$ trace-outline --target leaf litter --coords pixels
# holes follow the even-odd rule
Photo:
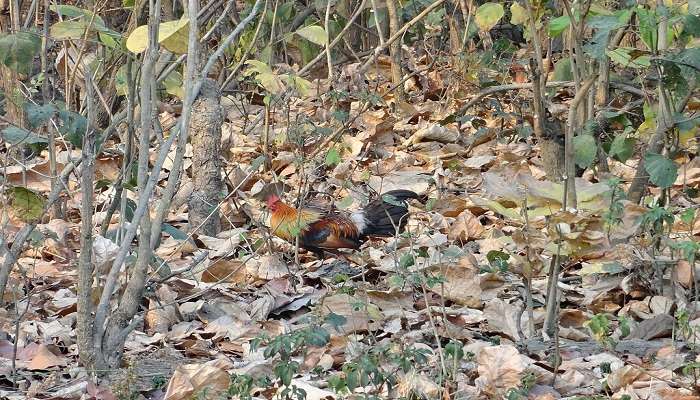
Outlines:
[[[130,393],[154,399],[216,398],[230,390],[235,377],[253,378],[247,390],[256,398],[284,398],[280,384],[258,385],[265,378],[271,379],[283,356],[298,364],[287,385],[304,390],[308,399],[333,399],[348,396],[330,388],[334,378],[351,379],[353,366],[373,355],[377,371],[392,372],[396,390],[359,379],[351,394],[373,393],[380,397],[502,398],[526,389],[531,399],[553,399],[608,394],[617,399],[694,399],[692,375],[682,370],[696,359],[691,346],[697,339],[700,318],[691,313],[682,325],[674,312],[688,308],[694,266],[678,260],[677,285],[666,276],[644,277],[640,266],[669,261],[668,255],[651,254],[640,220],[645,208],[624,202],[621,223],[607,226],[602,216],[612,208],[610,185],[577,178],[578,210],[562,210],[563,185],[545,180],[537,148],[530,140],[516,141],[502,135],[518,123],[482,106],[475,109],[485,126],[472,122],[439,123],[466,101],[435,102],[424,98],[419,89],[407,84],[409,102],[400,103],[388,92],[370,110],[363,111],[363,102],[349,94],[343,102],[333,103],[328,96],[304,97],[290,102],[288,112],[310,122],[291,127],[280,114],[273,117],[271,172],[261,172],[259,162],[261,129],[248,130],[234,98],[224,101],[228,120],[222,128],[226,176],[237,190],[222,203],[224,231],[215,236],[186,236],[186,200],[172,209],[167,221],[174,230],[165,231],[157,254],[173,269],[174,277],[162,282],[154,278],[143,302],[143,323],[128,337],[124,368],[95,385],[78,365],[75,326],[77,297],[75,264],[79,253],[79,218],[55,219],[39,226],[38,236],[19,258],[20,274],[10,276],[9,294],[21,316],[2,309],[1,375],[5,381],[17,382],[26,395],[42,393],[44,397],[112,399]],[[411,203],[410,234],[370,243],[353,254],[320,260],[266,234],[264,206],[257,193],[275,180],[273,174],[290,187],[328,195],[305,200],[329,202],[345,210],[365,203],[371,194],[408,188],[427,198],[426,203]],[[572,256],[563,266],[557,349],[542,338],[547,267],[556,253]],[[307,159],[325,138],[313,129],[339,127],[330,111],[344,110],[352,122],[328,156]],[[11,182],[22,179],[27,188],[43,194],[50,189],[45,162],[38,162],[24,171],[7,170]],[[111,237],[94,236],[94,262],[98,270],[113,261],[117,248]],[[267,354],[276,340],[305,331],[303,351]],[[699,183],[698,168],[692,160],[674,181],[674,190]],[[424,70],[418,76],[435,92],[447,89],[439,71]],[[99,176],[110,180],[118,174],[120,158],[99,159]],[[700,221],[673,225],[677,234],[700,233]],[[11,214],[9,234],[14,235],[24,223],[21,214]],[[626,182],[632,177],[623,164],[612,162],[611,169]],[[405,369],[388,355],[415,354]],[[526,312],[526,282],[531,278],[533,313]],[[338,87],[355,85],[350,64]],[[78,216],[77,193],[68,202],[68,215]],[[482,142],[472,142],[479,128],[490,132]],[[663,292],[655,293],[649,281],[661,278]],[[602,334],[591,327],[592,323],[607,324]],[[107,202],[114,189],[107,189],[99,198]],[[120,227],[118,218],[108,222],[110,230]],[[166,111],[160,116],[164,123],[175,116]],[[388,71],[372,78],[384,83]],[[9,391],[0,391],[9,398],[21,398]],[[312,85],[328,85],[322,79]]]

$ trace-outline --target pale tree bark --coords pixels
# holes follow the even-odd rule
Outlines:
[[[93,235],[92,226],[94,192],[96,132],[94,128],[94,101],[91,77],[91,72],[88,68],[85,73],[86,92],[88,116],[88,129],[83,138],[81,162],[81,201],[80,205],[81,221],[80,242],[81,246],[78,267],[78,293],[91,293],[93,284],[93,273],[95,269],[92,260]],[[93,305],[91,296],[78,296],[77,309],[77,338],[80,358],[88,370],[95,370],[96,354],[92,351],[93,329]]]
[[[221,228],[219,215],[217,206],[222,197],[223,187],[221,176],[220,148],[221,138],[221,127],[223,123],[223,110],[220,103],[221,94],[214,80],[204,78],[199,96],[193,105],[190,127],[191,140],[193,149],[192,164],[192,172],[194,189],[189,200],[189,221],[191,230],[197,230],[206,235],[213,236],[217,234]]]
[[[396,92],[398,99],[404,99],[404,94],[403,85],[400,85],[402,79],[401,54],[401,38],[391,43],[389,48],[391,61],[391,67],[392,81],[393,85],[397,86]],[[400,30],[398,16],[396,8],[395,0],[386,0],[387,11],[389,20],[389,31],[390,37],[394,35]]]
[[[6,99],[5,106],[6,113],[5,117],[18,127],[25,127],[26,122],[22,108],[16,98],[18,94],[17,89],[19,86],[20,77],[18,73],[0,63],[0,88],[4,94]],[[0,34],[17,33],[20,27],[19,14],[19,5],[17,0],[0,0]]]

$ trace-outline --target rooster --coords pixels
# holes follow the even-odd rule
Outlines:
[[[393,190],[372,201],[362,209],[349,214],[309,207],[297,209],[284,203],[276,194],[267,195],[267,206],[271,213],[270,228],[273,234],[289,242],[294,243],[298,235],[300,247],[312,252],[322,259],[324,252],[343,248],[348,249],[358,249],[363,242],[367,240],[369,236],[380,236],[387,237],[403,231],[407,221],[408,210],[406,200],[419,197],[416,193],[408,190]]]

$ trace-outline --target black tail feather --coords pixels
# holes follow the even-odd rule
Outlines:
[[[402,232],[408,220],[407,216],[408,212],[407,200],[417,198],[420,196],[411,190],[393,190],[383,194],[380,198],[374,200],[367,205],[364,209],[364,215],[367,225],[363,232],[363,235],[391,236],[397,232]]]

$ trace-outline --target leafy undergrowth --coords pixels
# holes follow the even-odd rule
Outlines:
[[[476,93],[463,74],[416,56],[414,77],[406,81],[407,100],[399,100],[388,84],[389,64],[381,57],[368,85],[353,81],[357,65],[346,66],[332,87],[324,80],[314,81],[304,94],[287,100],[271,114],[270,142],[272,161],[265,173],[260,142],[266,130],[252,122],[262,107],[243,97],[223,99],[227,115],[222,142],[229,193],[220,205],[224,231],[215,237],[188,233],[186,200],[192,187],[187,175],[172,207],[157,254],[173,275],[164,281],[153,271],[144,301],[143,323],[127,340],[124,367],[94,384],[76,362],[76,267],[79,245],[79,184],[71,177],[71,195],[65,203],[67,218],[43,223],[20,259],[21,271],[12,276],[7,295],[15,304],[2,314],[3,330],[13,335],[17,326],[16,366],[9,364],[16,349],[8,333],[0,341],[2,393],[10,398],[32,397],[117,399],[254,398],[307,399],[366,398],[694,399],[699,365],[695,358],[698,317],[692,310],[689,290],[700,223],[693,214],[698,202],[682,191],[700,184],[698,158],[681,161],[685,171],[670,188],[668,207],[630,205],[621,195],[634,174],[637,160],[609,161],[612,180],[588,170],[577,181],[578,209],[562,210],[563,185],[547,181],[539,150],[519,106],[528,101],[527,92],[487,98],[452,123],[449,117]],[[325,201],[342,210],[361,207],[372,194],[400,188],[426,195],[425,203],[412,202],[408,231],[391,239],[370,241],[361,250],[321,260],[267,234],[265,207],[257,194],[274,181],[291,188],[286,200]],[[553,259],[562,262],[556,340],[543,333],[547,272]],[[117,248],[112,239],[121,225],[116,215],[109,223],[107,238],[96,235],[94,251],[97,268],[110,264]],[[26,173],[9,171],[8,177],[38,193],[48,193],[44,159]],[[99,180],[112,181],[118,176],[122,158],[107,151],[97,160]],[[98,234],[113,187],[101,186],[95,216]],[[167,128],[176,116],[163,111],[160,123]],[[572,93],[563,88],[557,96],[565,107]],[[16,193],[16,215],[22,203],[29,194]],[[17,214],[10,227],[16,232],[23,224]],[[527,310],[528,289],[533,307]],[[616,102],[630,101],[623,93]]]

